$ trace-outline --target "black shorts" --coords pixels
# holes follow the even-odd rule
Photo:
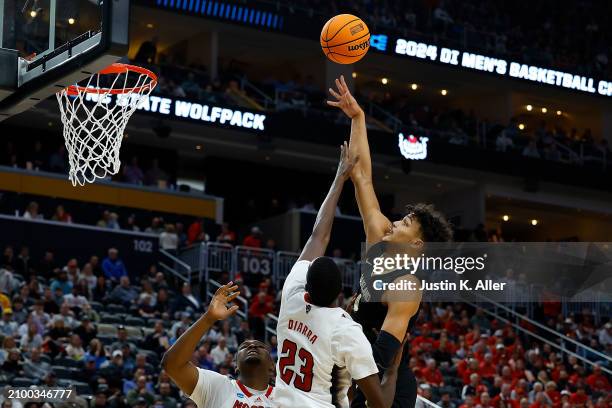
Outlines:
[[[395,398],[391,408],[414,408],[416,403],[417,393],[417,382],[413,372],[409,367],[410,354],[408,348],[410,347],[406,344],[403,357],[398,369]],[[355,396],[351,404],[351,408],[367,408],[366,399],[361,390],[357,389],[355,393]],[[382,379],[383,373],[379,373],[380,378]]]

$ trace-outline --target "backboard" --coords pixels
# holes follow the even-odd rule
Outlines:
[[[128,41],[130,0],[0,0],[0,121],[30,108],[40,101],[46,99],[65,87],[79,82],[115,62],[127,53]]]

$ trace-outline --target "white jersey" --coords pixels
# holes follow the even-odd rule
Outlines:
[[[378,373],[370,345],[358,324],[341,308],[317,307],[306,302],[304,298],[307,271],[310,265],[310,261],[297,261],[284,283],[277,329],[278,347],[277,375],[275,384],[274,403],[281,408],[306,407],[320,408],[349,407],[347,393],[352,378],[357,380]]]
[[[215,372],[198,368],[198,381],[190,397],[191,400],[195,402],[198,408],[271,408],[275,407],[272,402],[272,395],[273,387],[269,386],[265,391],[258,391],[247,387],[238,380],[234,380]]]

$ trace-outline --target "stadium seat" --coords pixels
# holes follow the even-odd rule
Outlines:
[[[17,387],[28,387],[32,385],[35,385],[39,383],[39,380],[33,378],[19,377],[15,377],[11,382],[12,386]]]
[[[131,326],[136,326],[140,327],[145,326],[145,322],[144,319],[137,317],[127,317],[125,320],[125,324]]]
[[[65,379],[72,379],[76,377],[80,371],[80,370],[77,369],[73,367],[61,366],[57,365],[53,365],[52,368],[53,372],[56,374],[58,378]]]
[[[75,381],[70,384],[75,387],[77,395],[82,395],[89,394],[93,393],[90,387],[87,383],[83,382]]]
[[[58,357],[54,360],[53,361],[53,365],[58,366],[70,367],[77,368],[81,366],[81,362],[67,357]]]
[[[108,304],[105,309],[108,312],[112,314],[122,314],[125,312],[125,308],[123,305],[113,304]]]
[[[104,310],[104,306],[102,303],[93,301],[90,301],[89,303],[94,310],[99,313]]]
[[[123,319],[120,317],[115,315],[104,313],[102,314],[101,315],[101,322],[107,324],[113,324],[115,325],[123,323]]]
[[[113,337],[106,335],[99,335],[97,338],[105,345],[107,346],[111,344],[115,341],[116,337],[117,336],[111,336]]]

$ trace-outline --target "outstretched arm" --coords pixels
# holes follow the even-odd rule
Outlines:
[[[365,229],[367,243],[374,243],[380,241],[390,226],[390,221],[382,213],[373,187],[371,158],[366,129],[365,114],[349,90],[343,76],[335,81],[337,90],[330,88],[330,94],[337,100],[333,101],[327,101],[328,105],[340,108],[351,120],[350,150],[352,154],[359,154],[360,162],[355,166],[351,174],[351,178],[355,186],[356,198]]]
[[[216,321],[225,319],[234,314],[238,309],[237,305],[227,308],[227,304],[232,302],[239,294],[237,286],[230,282],[217,290],[210,303],[208,310],[185,332],[180,337],[164,355],[161,363],[163,368],[184,393],[191,395],[198,381],[198,372],[196,367],[191,361],[192,356],[200,340],[207,331],[213,326]]]
[[[345,182],[350,176],[350,172],[358,161],[358,157],[350,154],[346,141],[341,147],[341,154],[340,161],[336,175],[328,193],[319,210],[312,233],[304,247],[298,261],[304,260],[311,261],[318,257],[323,256],[330,239],[332,225],[337,205]]]

